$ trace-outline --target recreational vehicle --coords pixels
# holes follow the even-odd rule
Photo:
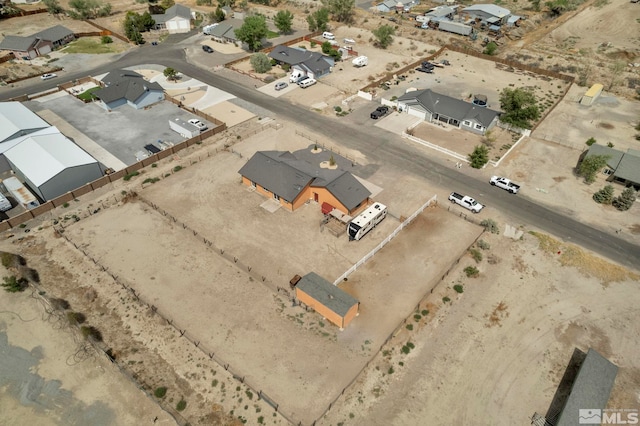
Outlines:
[[[347,229],[350,241],[355,240],[359,240],[385,218],[387,213],[387,208],[385,205],[376,202],[359,215],[349,223]]]

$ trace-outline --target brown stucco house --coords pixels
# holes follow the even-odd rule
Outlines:
[[[352,296],[313,272],[311,272],[301,278],[298,282],[295,287],[296,298],[305,305],[310,307],[329,321],[338,326],[341,330],[345,328],[358,314],[360,302]]]
[[[310,200],[317,202],[321,205],[326,202],[343,213],[352,216],[356,214],[368,205],[371,192],[350,173],[339,169],[332,170],[320,167],[299,159],[293,153],[286,151],[259,151],[239,170],[243,183],[266,197],[276,199],[281,206],[291,211],[295,210]]]

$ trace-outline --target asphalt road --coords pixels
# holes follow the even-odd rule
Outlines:
[[[337,121],[263,94],[251,88],[224,78],[187,62],[184,49],[174,44],[181,39],[176,37],[158,46],[143,46],[130,52],[114,62],[89,70],[85,70],[74,73],[65,71],[64,82],[90,75],[105,73],[113,69],[153,63],[175,68],[183,73],[266,109],[337,141],[340,145],[363,152],[372,162],[389,164],[420,176],[448,190],[471,194],[483,194],[475,197],[482,203],[496,208],[511,217],[515,223],[533,226],[562,239],[576,244],[633,269],[640,269],[640,246],[636,245],[533,202],[522,195],[512,195],[506,192],[489,186],[487,182],[477,179],[429,158],[399,137],[372,126],[352,126],[346,121]],[[55,87],[58,82],[50,80],[42,82],[38,81],[29,86],[29,94]],[[25,88],[11,89],[0,89],[0,99],[5,100],[25,93]]]

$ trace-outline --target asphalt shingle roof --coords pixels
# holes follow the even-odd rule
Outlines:
[[[412,91],[401,96],[397,101],[415,101],[428,111],[461,121],[468,119],[472,119],[482,124],[483,126],[488,127],[494,119],[500,113],[484,107],[480,107],[468,102],[437,93],[429,89],[418,91]]]
[[[323,305],[342,317],[346,315],[350,308],[359,303],[357,299],[350,295],[320,276],[313,272],[304,275],[296,285],[300,290],[312,297]]]
[[[629,149],[622,157],[617,168],[614,173],[615,177],[627,180],[636,184],[640,184],[640,150]]]
[[[101,80],[105,83],[106,87],[95,91],[94,95],[106,103],[110,103],[116,100],[124,98],[131,102],[135,102],[145,92],[151,90],[163,91],[162,86],[155,82],[148,82],[139,74],[135,72],[126,70],[118,70],[109,73]]]
[[[360,182],[348,172],[341,170],[333,170],[316,167],[306,161],[297,159],[293,154],[287,151],[258,151],[252,157],[239,171],[241,175],[265,188],[289,202],[293,202],[307,185],[326,188],[349,210],[356,207],[371,194]]]
[[[25,37],[19,36],[7,35],[0,43],[0,50],[6,50],[21,51],[25,52],[29,50],[34,45],[36,41],[36,37]]]
[[[293,48],[282,45],[278,45],[270,52],[268,56],[278,61],[292,65],[304,65],[307,69],[315,74],[323,74],[332,66],[325,58],[325,56],[317,52],[313,52],[303,49]]]
[[[56,25],[56,26],[46,29],[32,35],[32,37],[35,37],[53,42],[56,42],[74,34],[74,32],[65,27],[61,25]]]
[[[224,37],[234,40],[236,40],[236,38],[233,24],[225,22],[220,22],[215,28],[211,29],[210,34],[211,36]]]

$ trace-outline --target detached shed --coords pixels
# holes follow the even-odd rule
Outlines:
[[[358,315],[359,301],[347,293],[343,291],[315,273],[311,272],[300,279],[295,288],[296,296],[299,301],[312,308],[329,321],[343,329]]]
[[[580,104],[583,105],[589,106],[593,104],[601,94],[603,89],[603,85],[598,83],[593,85],[583,96],[580,101]]]

